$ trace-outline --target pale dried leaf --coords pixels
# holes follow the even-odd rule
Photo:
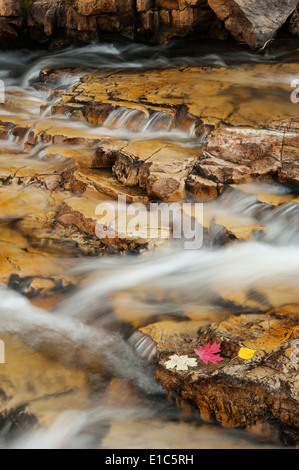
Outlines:
[[[189,366],[190,367],[196,367],[197,365],[197,360],[193,358],[190,358],[186,355],[180,356],[176,355],[172,355],[169,359],[165,364],[166,369],[175,369],[178,371],[187,371]]]

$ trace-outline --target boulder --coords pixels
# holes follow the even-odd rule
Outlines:
[[[111,217],[108,221],[106,216],[102,223],[100,218],[96,216],[97,205],[106,200],[100,199],[96,191],[89,191],[80,196],[73,196],[63,202],[59,208],[53,228],[68,239],[74,241],[81,240],[80,245],[86,244],[89,254],[93,246],[95,253],[104,252],[107,246],[106,252],[113,252],[124,253],[128,251],[137,253],[150,247],[154,247],[157,243],[157,240],[149,239],[147,233],[147,226],[144,227],[144,236],[140,236],[140,229],[138,234],[128,234],[124,237],[118,236],[117,230],[115,236],[109,237],[109,231],[115,222],[114,214],[110,213]]]
[[[146,11],[153,7],[154,5],[154,1],[152,0],[136,0],[136,7],[138,12],[145,11]]]
[[[40,25],[44,28],[44,32],[46,36],[53,37],[56,31],[56,28],[58,24],[58,5],[57,0],[43,1],[45,0],[39,0],[30,4],[28,9],[27,16],[27,23],[29,27],[36,27],[36,25]]]
[[[21,16],[22,14],[22,10],[23,0],[0,0],[0,16],[8,17],[12,16],[14,17]]]
[[[196,321],[175,323],[170,327],[168,322],[161,322],[141,328],[141,332],[153,339],[157,345],[157,357],[158,365],[156,375],[172,397],[177,399],[177,403],[188,403],[195,407],[204,421],[220,424],[228,428],[243,428],[267,438],[288,444],[298,444],[298,404],[299,396],[297,375],[299,366],[293,358],[294,347],[291,342],[297,337],[298,321],[298,308],[284,308],[265,314],[253,314],[233,316],[206,326]],[[215,342],[220,346],[220,355],[221,361],[204,363],[193,351]],[[185,370],[179,370],[169,361],[172,355],[185,356],[190,364]]]
[[[281,3],[281,0],[265,0],[263,1],[253,0],[249,2],[246,0],[208,0],[208,4],[214,11],[220,20],[224,22],[225,26],[238,41],[245,42],[253,49],[262,48],[267,42],[273,38],[280,27],[285,23],[289,16],[293,13],[297,6],[299,0],[286,0]]]
[[[82,15],[75,10],[75,9],[70,7],[67,12],[67,21],[66,25],[67,29],[71,29],[81,31],[96,31],[97,27],[97,21],[95,17],[93,16],[90,17]]]
[[[213,131],[204,144],[202,156],[198,161],[187,183],[190,188],[194,188],[194,192],[200,192],[204,194],[208,191],[207,180],[213,181],[216,185],[213,190],[213,195],[222,185],[252,181],[256,179],[277,180],[299,187],[299,171],[297,159],[299,144],[299,134],[296,124],[299,120],[285,120],[272,123],[267,129],[231,128],[223,128]]]
[[[17,38],[18,34],[14,27],[7,23],[5,19],[0,18],[0,48],[4,49],[8,47],[11,43],[13,41]]]
[[[77,0],[75,3],[75,7],[81,15],[89,16],[94,15],[100,14],[115,13],[116,11],[116,0]]]

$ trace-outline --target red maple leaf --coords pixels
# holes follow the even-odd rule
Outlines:
[[[198,349],[194,349],[195,352],[206,365],[209,361],[212,363],[216,364],[218,362],[222,361],[223,359],[219,354],[215,354],[220,352],[220,349],[221,343],[217,344],[216,340],[212,345],[208,343],[206,346],[201,346],[199,350]]]

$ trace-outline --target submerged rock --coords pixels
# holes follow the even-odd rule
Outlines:
[[[43,354],[34,350],[14,337],[2,333],[1,338],[5,344],[6,364],[1,364],[0,377],[1,382],[0,405],[0,423],[1,437],[15,437],[15,430],[24,435],[24,431],[28,433],[34,429],[40,430],[40,426],[51,426],[64,410],[74,409],[81,409],[88,399],[89,391],[86,371],[64,366],[51,359],[45,358]],[[4,430],[11,435],[5,436]]]

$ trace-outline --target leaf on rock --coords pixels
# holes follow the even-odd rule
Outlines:
[[[195,358],[190,358],[186,355],[181,356],[175,355],[171,355],[173,356],[170,356],[168,361],[164,364],[167,369],[175,369],[175,367],[177,371],[181,370],[182,371],[187,371],[189,366],[193,367],[197,366],[197,362]]]
[[[249,348],[243,347],[239,350],[238,356],[243,359],[248,360],[252,358],[255,352],[255,350]]]
[[[209,362],[216,364],[218,362],[222,361],[224,359],[218,354],[220,351],[221,343],[217,344],[215,341],[212,345],[208,343],[206,346],[201,346],[199,350],[198,349],[194,349],[195,352],[206,365]]]

